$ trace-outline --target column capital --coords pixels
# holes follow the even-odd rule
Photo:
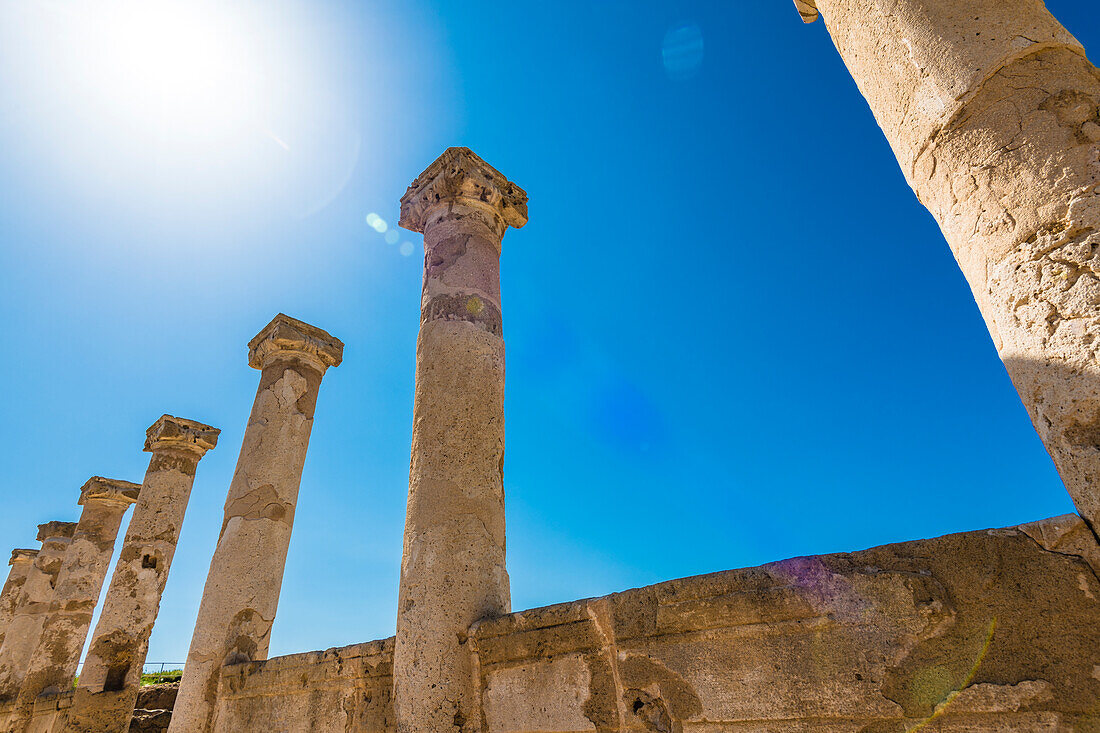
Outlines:
[[[416,178],[401,199],[400,226],[414,232],[423,232],[429,218],[428,214],[438,206],[459,202],[491,209],[508,225],[519,229],[528,222],[527,195],[525,191],[507,179],[467,147],[450,147]]]
[[[176,450],[197,454],[199,458],[216,446],[220,430],[211,426],[191,420],[180,418],[165,414],[146,430],[145,452],[155,452],[163,450]]]
[[[38,541],[43,542],[53,539],[63,539],[67,540],[72,538],[77,523],[73,522],[65,522],[56,520],[38,525],[38,533],[37,537]]]
[[[32,562],[38,556],[38,550],[28,549],[13,549],[8,565],[14,565],[20,562]]]
[[[794,0],[794,3],[804,23],[812,23],[818,19],[819,13],[816,0]]]
[[[321,329],[280,313],[249,342],[249,366],[260,370],[277,359],[296,359],[306,362],[323,374],[328,367],[338,366],[342,361],[344,343]]]
[[[92,476],[81,489],[81,494],[77,505],[84,505],[91,502],[115,503],[127,506],[136,503],[141,485],[126,481],[105,478],[98,476]]]

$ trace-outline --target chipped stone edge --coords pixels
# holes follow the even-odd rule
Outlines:
[[[527,193],[467,147],[450,147],[423,171],[410,185],[400,201],[400,226],[413,232],[423,232],[430,211],[436,207],[461,200],[475,205],[486,206],[501,216],[506,224],[515,228],[522,228],[528,222]],[[472,196],[465,183],[481,188],[481,196]],[[472,172],[480,173],[484,181],[474,182]]]
[[[342,341],[321,329],[281,313],[273,318],[249,343],[249,366],[261,370],[274,359],[280,357],[299,358],[309,363],[322,374],[330,367],[339,366],[342,361],[344,345]]]
[[[1100,543],[1087,522],[1077,514],[1065,514],[1020,525],[1014,528],[1047,551],[1079,558],[1091,568],[1100,581]],[[1075,538],[1077,542],[1066,542]]]
[[[67,540],[71,539],[78,523],[72,522],[67,522],[54,520],[49,522],[38,525],[38,533],[37,538],[41,543],[50,540]]]
[[[804,23],[808,24],[816,21],[820,14],[816,4],[816,0],[794,0],[794,3]]]
[[[147,429],[144,451],[151,452],[167,449],[185,450],[198,453],[200,457],[217,445],[220,429],[202,423],[165,414]]]
[[[82,487],[78,505],[85,505],[88,501],[103,500],[119,502],[128,505],[136,503],[141,488],[140,484],[121,480],[109,479],[99,476],[93,476]]]
[[[8,565],[14,565],[18,562],[26,561],[31,562],[37,557],[39,550],[18,548],[12,550]]]

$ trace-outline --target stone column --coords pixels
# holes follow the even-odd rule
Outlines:
[[[1000,356],[1082,516],[1097,530],[1100,526],[1100,162],[1100,73],[1086,58],[1082,46],[1035,0],[795,0],[804,20],[813,21],[820,11],[835,44],[881,126],[910,185],[938,223],[970,285]]]
[[[9,562],[11,570],[0,594],[0,647],[2,647],[5,633],[8,626],[11,622],[22,594],[24,585],[38,551],[26,549],[14,549]]]
[[[69,713],[67,730],[77,733],[122,733],[128,730],[138,694],[148,643],[158,612],[200,459],[216,445],[220,430],[198,422],[164,415],[148,429],[144,450],[152,454],[83,668]]]
[[[39,526],[38,538],[42,545],[28,573],[11,622],[8,627],[0,653],[0,702],[14,700],[20,688],[39,640],[48,607],[54,593],[55,582],[77,524],[69,522],[54,521]]]
[[[276,614],[299,488],[321,380],[327,368],[341,364],[343,343],[322,330],[279,313],[249,344],[249,365],[261,371],[260,382],[225,505],[224,520],[207,579],[169,731],[180,733],[204,733],[212,729],[218,678],[224,663],[266,659],[271,628]]]
[[[140,485],[124,481],[93,477],[82,487],[79,503],[83,509],[57,577],[53,597],[49,605],[40,638],[17,698],[15,724],[10,729],[19,731],[29,722],[35,700],[41,693],[54,694],[71,688],[114,548],[117,535],[124,513],[138,498]]]
[[[503,480],[505,356],[502,329],[499,268],[502,238],[508,226],[521,227],[527,222],[527,195],[467,148],[450,148],[414,181],[401,201],[401,226],[424,234],[425,264],[418,343],[410,481],[402,562],[394,666],[395,716],[399,732],[481,731],[480,706],[474,692],[470,651],[465,645],[468,628],[477,620],[510,611],[510,589],[505,564],[505,521]]]

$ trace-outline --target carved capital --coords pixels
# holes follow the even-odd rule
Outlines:
[[[141,485],[126,481],[109,479],[103,477],[93,476],[85,484],[82,488],[78,505],[84,505],[91,502],[116,503],[125,506],[131,505],[137,501]]]
[[[144,450],[149,453],[164,450],[174,450],[194,453],[201,458],[206,452],[216,446],[220,430],[196,421],[176,417],[165,414],[147,429]]]
[[[460,202],[491,209],[505,224],[519,229],[528,222],[527,193],[509,180],[466,147],[450,147],[418,176],[401,199],[400,226],[412,231],[423,232],[432,210],[438,207]]]
[[[38,556],[38,551],[31,549],[14,549],[8,564],[13,566],[18,563],[25,562],[32,562]]]
[[[249,344],[249,365],[260,370],[277,360],[299,360],[312,366],[323,374],[327,368],[338,366],[342,361],[344,343],[321,329],[279,313]]]
[[[72,538],[76,526],[75,522],[53,521],[38,525],[38,533],[37,537],[38,541],[43,542],[51,540],[68,540]]]
[[[819,15],[819,11],[816,4],[816,0],[794,0],[795,5],[804,23],[812,23],[818,19]]]

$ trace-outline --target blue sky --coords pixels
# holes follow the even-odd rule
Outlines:
[[[530,193],[530,224],[505,236],[502,271],[508,364],[506,485],[513,606],[518,610],[694,574],[1031,520],[1073,508],[1003,369],[963,279],[933,220],[914,197],[821,24],[803,27],[791,2],[598,0],[545,3],[342,2],[194,3],[151,16],[79,17],[67,2],[32,0],[0,6],[0,312],[8,348],[0,370],[6,388],[0,439],[6,450],[0,540],[10,547],[34,546],[35,523],[78,517],[78,489],[91,474],[141,481],[144,429],[165,411],[222,428],[220,446],[202,460],[149,656],[150,662],[184,659],[258,374],[246,366],[246,343],[278,311],[323,327],[346,342],[345,361],[322,386],[271,650],[274,655],[365,641],[393,634],[407,480],[422,250],[420,237],[403,231],[392,242],[365,222],[371,212],[393,227],[406,185],[448,145],[467,145]],[[1051,0],[1047,5],[1089,49],[1100,48],[1100,31],[1086,2]]]

